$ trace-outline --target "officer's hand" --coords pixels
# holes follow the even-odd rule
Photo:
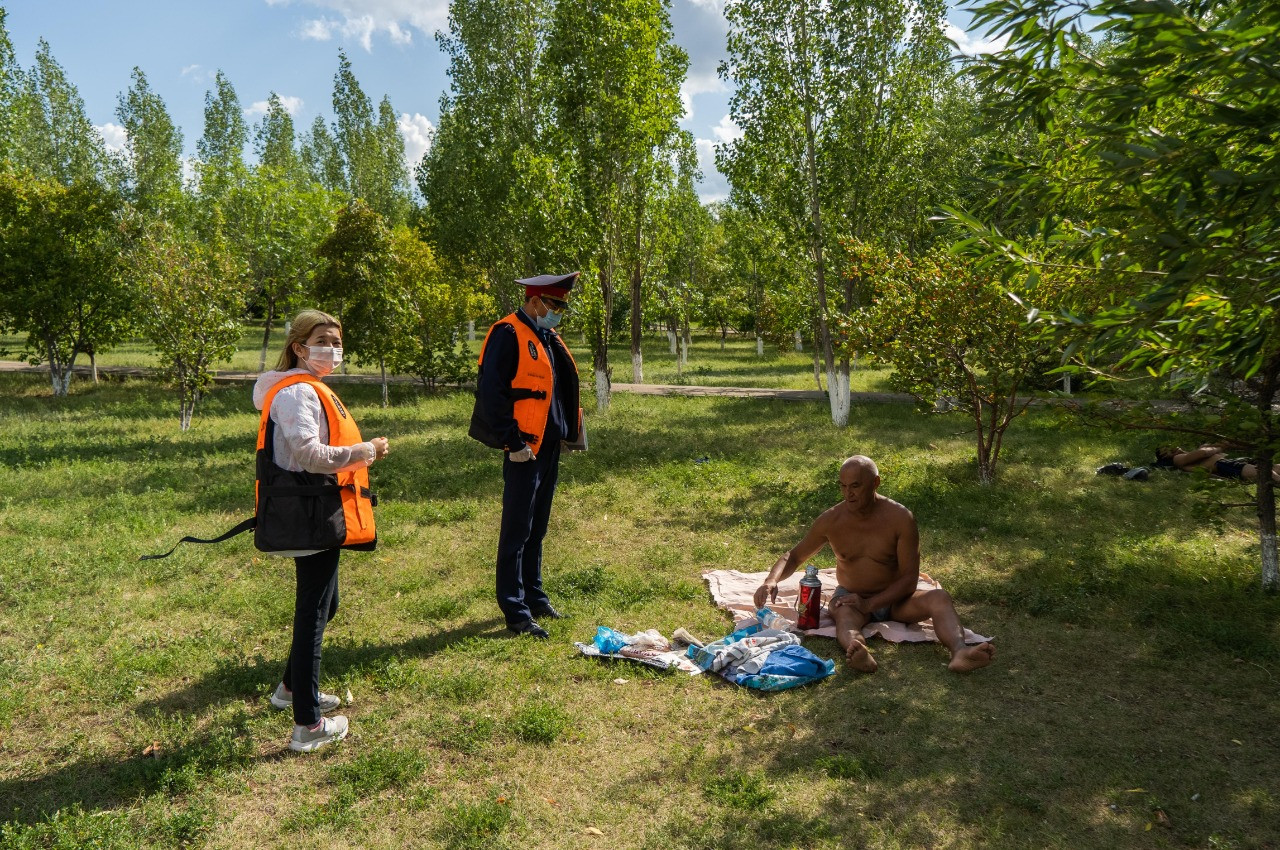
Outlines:
[[[374,460],[380,460],[386,456],[388,452],[388,439],[385,437],[377,437],[370,440],[374,448],[375,452],[375,456]]]
[[[511,461],[516,462],[524,462],[536,459],[533,451],[527,445],[518,451],[510,452],[508,456]]]
[[[766,602],[776,601],[777,595],[777,583],[765,582],[755,592],[753,600],[756,608],[759,609],[765,607]]]

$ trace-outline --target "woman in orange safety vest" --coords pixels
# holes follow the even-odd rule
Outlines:
[[[254,405],[262,411],[258,443],[258,499],[256,545],[265,551],[295,558],[296,589],[292,644],[282,679],[269,701],[275,708],[292,710],[295,725],[289,746],[293,751],[309,752],[347,735],[348,721],[343,715],[323,716],[340,707],[339,697],[318,691],[323,630],[338,608],[338,565],[341,548],[372,549],[376,541],[366,467],[387,455],[388,439],[382,436],[364,442],[349,412],[322,379],[342,361],[342,329],[338,318],[317,310],[304,310],[294,319],[276,370],[262,373],[254,388]]]

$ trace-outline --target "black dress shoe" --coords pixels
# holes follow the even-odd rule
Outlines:
[[[541,608],[532,611],[533,616],[537,618],[554,619],[562,619],[566,616],[554,608],[549,604]]]
[[[540,639],[545,639],[549,638],[548,632],[544,629],[533,619],[529,619],[515,624],[508,624],[507,629],[517,635],[525,635]]]

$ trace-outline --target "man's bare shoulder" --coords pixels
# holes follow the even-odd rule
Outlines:
[[[903,522],[914,523],[914,516],[912,512],[903,505],[890,498],[878,495],[877,498],[877,510],[887,519]]]

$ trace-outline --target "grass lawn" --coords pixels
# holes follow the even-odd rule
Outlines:
[[[553,848],[1274,848],[1280,845],[1280,598],[1260,595],[1252,511],[1212,507],[1249,498],[1238,484],[1164,472],[1143,483],[1093,476],[1100,462],[1146,457],[1149,441],[1084,430],[1040,408],[1012,430],[997,487],[979,488],[961,420],[916,415],[909,405],[855,406],[847,429],[832,428],[825,404],[616,395],[608,415],[590,416],[591,452],[565,458],[546,554],[547,588],[571,619],[548,623],[552,641],[509,640],[492,597],[501,482],[499,457],[466,437],[468,393],[425,397],[401,385],[384,411],[375,386],[341,390],[367,436],[389,435],[394,453],[372,473],[381,496],[379,551],[343,555],[340,610],[326,635],[322,688],[353,695],[349,740],[308,757],[286,751],[292,718],[268,707],[291,634],[292,563],[256,553],[247,537],[216,546],[185,546],[166,561],[137,562],[185,534],[214,535],[250,512],[255,424],[246,386],[218,386],[204,399],[189,433],[179,433],[174,398],[152,382],[75,383],[70,398],[53,400],[41,376],[0,374],[0,612],[0,848],[522,847]],[[886,494],[913,508],[922,527],[924,566],[955,595],[964,624],[997,638],[997,663],[969,677],[950,674],[938,645],[873,646],[881,667],[872,677],[844,672],[810,688],[762,696],[714,680],[599,664],[572,650],[603,624],[625,631],[684,627],[709,639],[730,631],[730,618],[711,606],[699,573],[710,568],[766,569],[838,495],[837,463],[856,450],[879,460]],[[820,656],[839,658],[834,640],[807,639]]]
[[[813,376],[812,352],[807,346],[803,353],[766,346],[763,356],[757,356],[755,338],[730,336],[723,344],[717,332],[695,330],[687,364],[677,368],[676,357],[671,354],[665,335],[646,335],[642,344],[645,383],[763,387],[787,389],[818,389]],[[155,367],[161,364],[151,345],[142,339],[129,341],[99,356],[99,366]],[[230,361],[214,365],[223,371],[257,371],[263,330],[255,326],[247,326]],[[609,351],[614,383],[633,382],[629,337],[619,334]],[[850,379],[855,391],[889,391],[887,368],[856,368]],[[565,336],[585,378],[590,379],[591,354],[580,333],[570,328]],[[0,359],[20,359],[25,337],[0,335]],[[273,368],[285,339],[282,325],[273,329],[266,368]],[[370,374],[378,372],[377,365],[358,365],[350,360],[358,352],[350,351],[347,367],[350,372]],[[477,328],[477,340],[467,346],[478,356],[486,328]],[[87,357],[80,355],[76,365],[87,365]]]

